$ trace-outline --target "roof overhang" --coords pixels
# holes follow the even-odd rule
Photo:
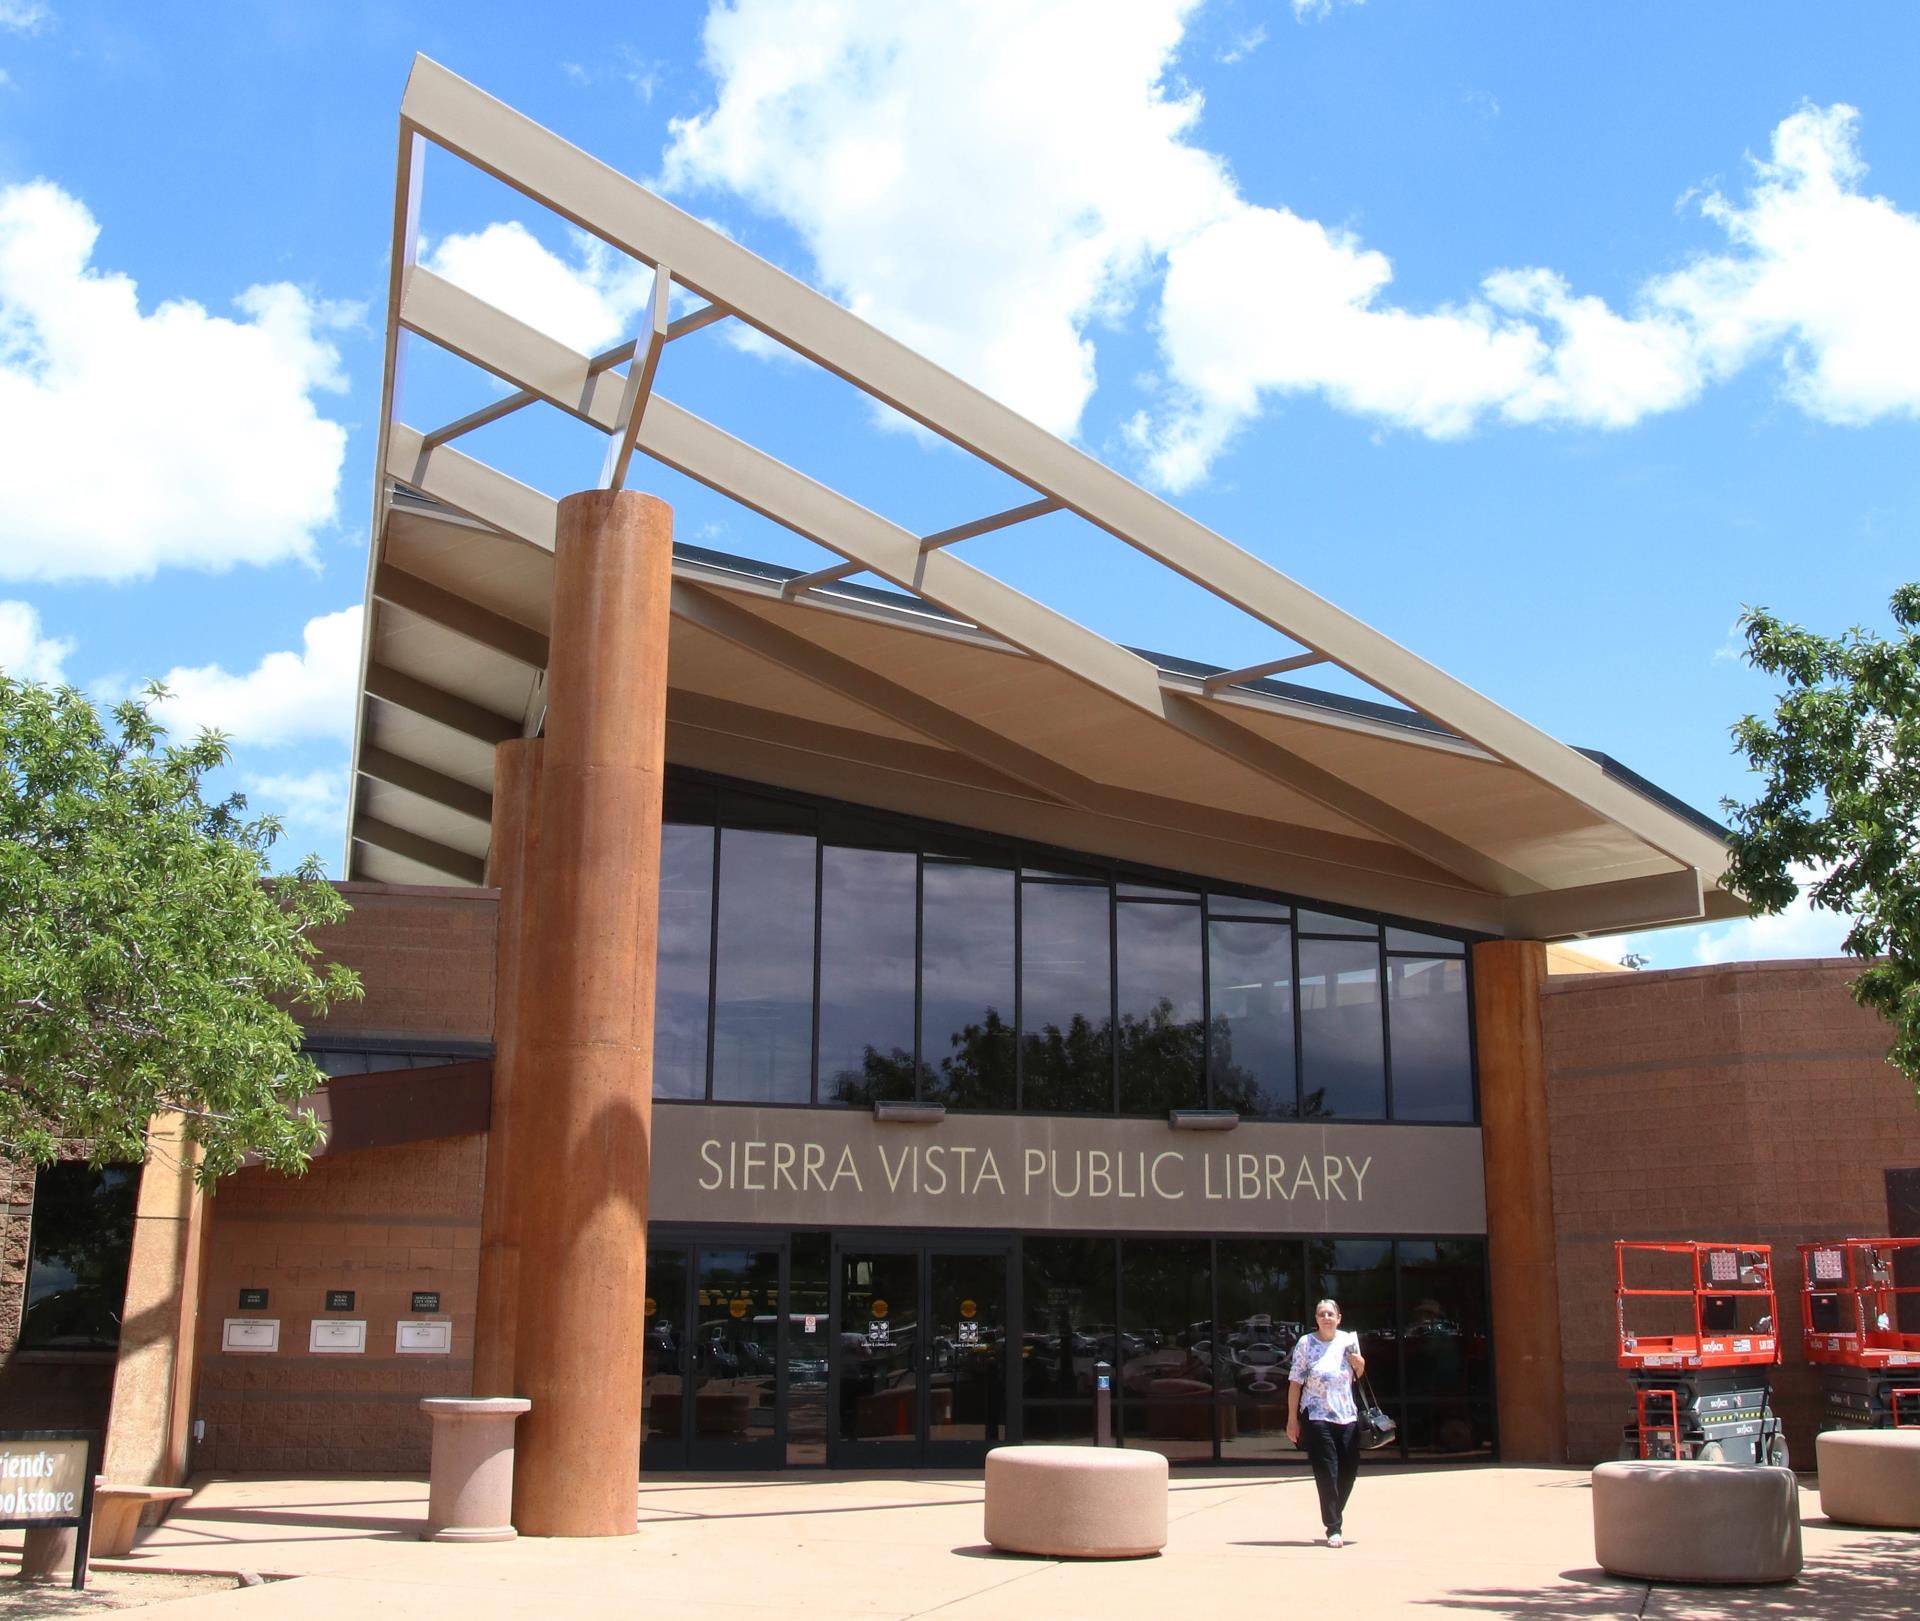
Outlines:
[[[608,447],[601,483],[619,484],[648,457],[813,541],[835,560],[804,573],[683,546],[675,548],[668,700],[668,758],[685,765],[1134,861],[1504,936],[1556,938],[1738,913],[1716,884],[1727,858],[1720,830],[1627,773],[1558,743],[1114,472],[888,338],[839,306],[422,57],[403,102],[387,346],[347,875],[388,881],[483,881],[495,744],[538,732],[543,722],[556,500],[473,456],[460,440],[523,412],[558,410],[601,431]],[[693,415],[660,392],[667,346],[721,319],[741,320],[1020,482],[1021,501],[932,535],[917,534]],[[655,270],[656,292],[634,339],[596,356],[575,352],[414,262],[423,149],[431,141]],[[1251,616],[1276,635],[1273,658],[1230,672],[1120,646],[956,555],[966,539],[1056,513],[1073,514]],[[424,430],[395,416],[395,372],[410,341],[427,341],[483,369],[510,390],[459,420]],[[1323,663],[1349,672],[1387,700],[1364,703],[1271,679]],[[671,320],[672,285],[706,302]],[[851,583],[862,572],[891,582],[886,592]]]

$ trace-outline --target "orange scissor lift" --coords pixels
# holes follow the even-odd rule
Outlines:
[[[1820,1367],[1825,1398],[1822,1428],[1920,1428],[1920,1237],[1831,1240],[1801,1245],[1803,1350],[1806,1360]]]
[[[1627,1371],[1635,1391],[1634,1420],[1625,1427],[1621,1456],[1786,1465],[1787,1443],[1770,1405],[1770,1369],[1781,1360],[1769,1245],[1702,1241],[1664,1242],[1616,1241],[1618,1365]]]

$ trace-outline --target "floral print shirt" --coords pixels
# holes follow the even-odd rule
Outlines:
[[[1299,1408],[1303,1417],[1341,1423],[1357,1422],[1352,1372],[1347,1360],[1348,1353],[1358,1351],[1357,1334],[1337,1330],[1331,1341],[1322,1341],[1314,1331],[1303,1335],[1293,1350],[1289,1380],[1302,1386]]]

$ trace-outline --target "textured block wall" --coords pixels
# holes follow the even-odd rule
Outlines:
[[[1796,1464],[1811,1467],[1819,1384],[1799,1356],[1798,1243],[1823,1237],[1884,1235],[1888,1229],[1884,1171],[1920,1165],[1920,1109],[1911,1086],[1885,1062],[1888,1030],[1846,994],[1853,967],[1843,960],[1747,963],[1669,971],[1554,978],[1545,989],[1543,1008],[1571,1459],[1585,1464],[1614,1456],[1630,1408],[1628,1379],[1615,1365],[1614,1239],[1623,1238],[1758,1241],[1773,1244],[1786,1361],[1776,1372],[1776,1394]]]

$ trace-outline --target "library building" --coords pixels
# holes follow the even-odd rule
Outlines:
[[[178,1125],[159,1122],[149,1165],[12,1170],[0,1283],[2,1421],[100,1425],[113,1478],[173,1482],[195,1472],[424,1472],[423,1395],[519,1395],[515,1519],[524,1534],[628,1533],[639,1471],[977,1467],[993,1445],[1097,1439],[1208,1467],[1299,1465],[1285,1435],[1288,1357],[1322,1296],[1337,1298],[1409,1460],[1567,1461],[1610,1366],[1609,1326],[1570,1306],[1568,1252],[1634,1203],[1633,1101],[1657,1084],[1740,1084],[1739,1033],[1719,990],[1786,996],[1758,974],[1548,974],[1559,941],[1732,915],[1721,829],[1609,757],[1562,744],[485,93],[421,58],[402,102],[387,357],[344,892],[355,909],[321,944],[362,975],[367,995],[307,1030],[329,1140],[301,1179],[249,1167],[202,1196]],[[970,456],[1006,496],[929,534],[899,523],[673,401],[733,322]],[[582,354],[414,261],[424,181],[464,169],[653,269],[656,291],[633,339]],[[1019,527],[1040,547],[1087,533],[1250,617],[1271,652],[1251,665],[1119,645],[969,559],[968,541]],[[819,548],[818,567],[779,566],[678,542],[649,468],[716,493]],[[599,430],[605,468],[547,494],[488,457],[504,431],[546,415]],[[1797,964],[1795,1041],[1832,1011],[1823,1052],[1874,1041],[1827,966]],[[408,421],[397,380],[404,352],[472,373],[472,414]],[[1920,1154],[1894,1073],[1846,1058],[1896,1154]],[[1735,1059],[1711,1063],[1687,1043],[1718,1030]]]

